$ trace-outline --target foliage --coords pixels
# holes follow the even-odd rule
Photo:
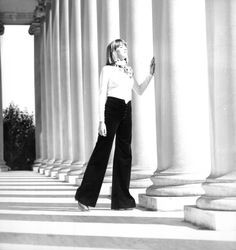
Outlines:
[[[15,104],[10,104],[9,107],[3,110],[4,135],[4,159],[9,167],[13,170],[32,170],[32,165],[35,159],[35,127],[33,121],[33,115],[31,115],[25,111],[21,111]]]

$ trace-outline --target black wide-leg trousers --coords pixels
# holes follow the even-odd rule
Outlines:
[[[134,198],[130,195],[129,190],[131,171],[131,163],[132,159],[131,146],[132,128],[131,101],[126,104],[123,99],[112,97],[108,97],[105,106],[105,122],[107,131],[107,135],[106,137],[99,135],[94,149],[87,166],[82,182],[75,195],[75,199],[85,205],[95,207],[97,202],[108,163],[115,134],[116,135],[115,148],[113,164],[112,189],[111,198],[111,209],[132,208],[136,206]]]

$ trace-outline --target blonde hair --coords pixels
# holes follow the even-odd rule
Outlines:
[[[106,65],[114,65],[116,61],[116,58],[114,58],[114,53],[119,46],[122,45],[126,46],[127,48],[127,43],[122,39],[117,39],[113,41],[107,46],[106,55]],[[127,61],[128,59],[129,58],[124,59]]]

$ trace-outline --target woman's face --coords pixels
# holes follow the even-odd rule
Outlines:
[[[117,57],[119,60],[123,60],[127,58],[128,56],[128,52],[127,48],[125,44],[121,44],[117,47],[116,51]]]

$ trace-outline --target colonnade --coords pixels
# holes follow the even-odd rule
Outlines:
[[[159,74],[159,83],[156,88],[157,145],[158,167],[151,179],[153,183],[146,191],[146,195],[140,194],[140,203],[148,208],[162,210],[177,209],[196,199],[195,206],[185,206],[184,209],[186,221],[208,228],[219,230],[225,229],[236,230],[236,170],[235,166],[236,122],[235,118],[236,110],[236,97],[235,78],[236,66],[235,62],[236,44],[236,19],[233,14],[236,9],[235,1],[212,0],[208,1],[162,1],[153,1],[154,53],[160,59]]]
[[[146,193],[138,195],[140,205],[153,210],[169,210],[184,209],[186,221],[213,229],[236,229],[236,170],[235,166],[236,156],[236,89],[235,85],[236,67],[236,18],[233,14],[236,10],[235,0],[181,0],[82,0],[78,1],[68,0],[46,0],[45,4],[46,12],[45,18],[40,19],[40,29],[35,29],[35,75],[37,160],[35,162],[35,169],[39,169],[40,173],[74,183],[80,184],[86,164],[96,141],[98,125],[98,105],[99,73],[105,62],[105,49],[109,42],[120,37],[128,42],[129,62],[134,69],[137,80],[141,82],[148,73],[150,61],[153,55],[157,58],[157,70],[154,80],[142,97],[133,96],[133,165],[131,186],[140,187],[147,187]],[[106,178],[109,182],[111,169],[108,170]],[[222,222],[222,214],[226,220]]]
[[[205,19],[205,1],[153,1],[153,10],[154,36],[153,42],[155,51],[154,53],[160,62],[158,66],[158,82],[156,85],[156,91],[157,143],[158,167],[151,179],[153,183],[147,190],[145,195],[140,195],[140,202],[151,209],[165,210],[182,208],[184,204],[191,204],[195,203],[197,197],[203,193],[201,184],[209,173],[211,164],[210,157],[209,105],[209,100],[207,66],[207,56]]]
[[[132,20],[128,20],[130,11],[137,21],[139,13],[146,15],[151,12],[151,1],[147,1],[148,5],[142,1],[136,1],[131,4],[125,1],[113,0],[102,1],[98,4],[97,0],[79,1],[62,0],[58,1],[45,1],[45,17],[40,20],[41,31],[33,32],[35,36],[35,66],[36,74],[35,78],[36,102],[40,100],[40,104],[36,111],[36,119],[37,123],[36,136],[38,143],[37,148],[37,159],[34,167],[46,175],[79,184],[88,160],[96,141],[98,132],[98,107],[99,73],[105,62],[106,45],[111,41],[121,36],[129,42],[130,55],[139,54],[138,58],[130,57],[130,62],[135,62],[134,68],[137,72],[136,77],[139,81],[143,80],[149,72],[149,64],[153,55],[152,42],[152,21],[150,16],[147,25],[148,44],[146,49],[141,54],[142,44],[146,39],[139,30],[140,22],[134,25]],[[149,178],[157,165],[156,153],[155,124],[155,102],[154,87],[153,82],[143,97],[139,98],[134,97],[133,110],[134,129],[133,134],[133,161],[132,186],[146,186],[151,183]],[[131,34],[133,29],[137,30],[140,42],[139,47],[135,43],[136,38]],[[105,180],[111,182],[111,168],[108,168]],[[130,27],[126,29],[125,20],[129,21]],[[29,30],[33,31],[34,22]],[[130,10],[119,11],[123,8]],[[110,162],[112,166],[112,156]]]
[[[236,2],[232,0],[230,1],[206,1],[207,38],[208,52],[208,63],[210,94],[210,108],[211,147],[212,157],[211,172],[209,176],[203,184],[204,194],[196,201],[196,207],[185,206],[185,220],[212,229],[220,230],[227,229],[236,230],[236,135],[236,48],[236,18],[234,14],[236,10]]]

